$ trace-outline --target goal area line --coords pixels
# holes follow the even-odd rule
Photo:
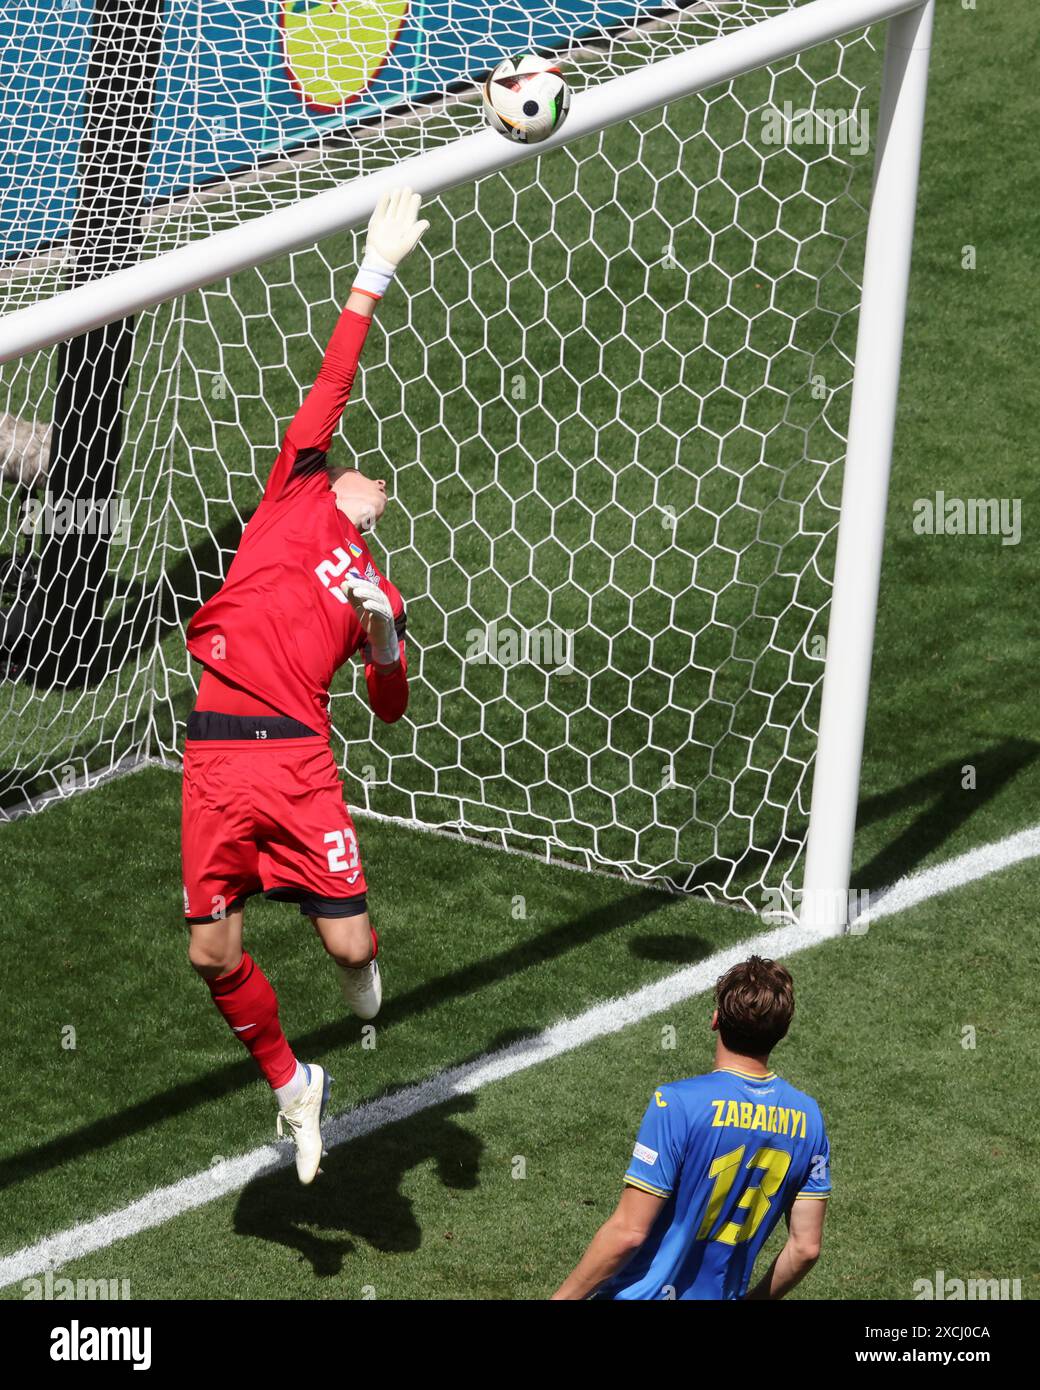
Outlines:
[[[1040,823],[933,866],[908,874],[889,887],[871,894],[869,906],[849,923],[855,931],[865,931],[872,922],[905,910],[928,898],[944,893],[1022,861],[1040,856]],[[359,821],[372,821],[416,833],[433,836],[550,866],[697,901],[739,912],[748,911],[741,904],[700,895],[695,890],[683,893],[656,879],[643,879],[501,843],[493,830],[484,833],[427,824],[356,806],[348,806],[352,816]],[[51,790],[0,811],[0,826],[59,805],[77,795],[152,768],[180,775],[181,767],[177,761],[149,756],[124,760],[99,774],[78,778],[74,790]]]
[[[679,898],[695,897],[696,890],[684,891],[659,878],[645,878],[593,864],[578,862],[503,843],[499,837],[506,833],[522,836],[523,832],[466,827],[456,822],[434,825],[354,805],[347,802],[348,809],[355,820],[374,821],[409,831],[462,843],[475,848],[485,848],[545,865],[632,885]],[[76,796],[149,769],[157,769],[181,775],[182,767],[179,761],[149,755],[140,757],[128,756],[109,768],[97,773],[79,774],[70,787],[44,791],[0,810],[0,826],[58,806]],[[714,905],[740,911],[747,911],[738,903],[697,896],[699,900],[711,901]],[[579,856],[586,851],[575,850],[574,855]]]

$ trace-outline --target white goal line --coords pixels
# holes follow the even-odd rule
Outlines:
[[[328,1126],[326,1142],[329,1150],[560,1056],[676,1006],[710,989],[720,974],[752,952],[785,959],[832,938],[833,934],[794,925],[754,935],[703,960],[621,997],[599,1003],[580,1014],[488,1054],[335,1116]],[[152,1192],[114,1212],[77,1224],[0,1259],[0,1288],[51,1271],[243,1189],[248,1183],[292,1164],[291,1146],[268,1144]],[[1040,856],[1039,824],[901,880],[879,896],[872,921],[893,914],[1019,862]]]
[[[576,97],[566,124],[545,142],[532,146],[504,141],[496,132],[486,129],[137,264],[16,311],[0,319],[0,364],[37,351],[133,314],[364,223],[385,191],[404,182],[425,196],[433,196],[581,138],[871,24],[921,7],[922,0],[814,0],[806,5],[610,80]]]

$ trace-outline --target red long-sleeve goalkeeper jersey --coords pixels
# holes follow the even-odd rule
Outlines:
[[[403,714],[407,699],[404,644],[405,610],[399,591],[379,573],[362,535],[336,505],[326,471],[326,454],[348,399],[370,319],[344,309],[332,337],[315,383],[288,429],[259,506],[249,522],[222,587],[189,621],[186,642],[190,654],[222,679],[320,733],[329,734],[329,688],[336,671],[352,654],[364,649],[369,699],[376,714],[389,722]],[[401,671],[382,676],[375,668],[360,623],[339,585],[350,571],[377,583],[390,600],[401,642]]]

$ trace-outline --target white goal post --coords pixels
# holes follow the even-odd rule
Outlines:
[[[879,587],[917,197],[934,8],[934,0],[893,17],[889,27],[880,110],[874,186],[868,227],[855,367],[817,753],[803,884],[802,923],[818,929],[842,928],[848,919],[848,896]]]
[[[788,841],[802,801],[803,770],[812,780],[801,894],[792,895],[788,868],[782,884],[787,911],[804,925],[827,932],[841,930],[848,921],[849,887],[912,246],[934,0],[780,0],[790,7],[660,59],[639,65],[577,93],[563,129],[536,148],[510,144],[490,130],[475,130],[216,231],[11,309],[0,321],[0,363],[18,363],[63,343],[189,296],[257,268],[363,226],[385,187],[406,183],[430,198],[506,173],[529,160],[550,161],[567,146],[842,38],[880,21],[888,21],[881,90],[876,115],[873,189],[868,208],[834,564],[815,757],[791,754],[772,700],[762,700],[772,745],[795,766],[788,789],[775,792],[769,767],[764,770],[762,801],[776,810]],[[699,887],[694,856],[637,848],[627,857],[604,850],[596,836],[559,843],[507,812],[468,823],[466,817],[417,813],[417,793],[409,790],[411,819],[473,831],[516,847],[516,836],[550,858],[557,847],[588,865],[613,866],[636,877],[661,878],[680,888]],[[550,815],[580,820],[573,798],[587,786],[550,780],[561,809]],[[645,789],[631,773],[629,783],[606,783],[614,829],[629,792]],[[759,776],[763,754],[751,736],[744,766],[726,777],[734,788],[746,772]],[[706,888],[755,906],[750,887],[732,890],[724,875],[705,879]],[[750,619],[719,617],[726,586],[719,585],[704,625],[730,622],[739,632]],[[729,812],[749,821],[749,845],[758,852],[759,825],[729,794]],[[763,850],[752,884],[769,887],[768,869],[779,857]],[[581,747],[588,787],[601,791],[588,769],[598,750]],[[682,708],[682,687],[670,674],[669,704]],[[649,747],[657,748],[656,705],[647,718]],[[805,726],[813,688],[791,720]],[[183,310],[177,310],[164,333],[184,332]],[[499,775],[491,764],[479,773],[481,791]],[[673,860],[690,866],[689,878],[681,882],[670,867]],[[443,795],[436,767],[428,788],[431,799]],[[635,687],[619,718],[640,709]],[[568,730],[585,714],[584,707],[567,713]],[[771,580],[764,568],[751,582],[763,589]],[[410,522],[409,539],[425,520],[424,512]],[[465,752],[457,752],[461,778],[466,781]],[[466,797],[452,785],[444,800]],[[589,612],[598,595],[589,580]],[[651,348],[641,347],[639,375]],[[779,423],[760,430],[767,442]],[[707,756],[708,775],[714,775],[713,750]],[[523,719],[524,738],[538,741]],[[433,477],[433,496],[446,479]],[[614,666],[608,625],[608,666]],[[715,832],[716,857],[725,858]]]

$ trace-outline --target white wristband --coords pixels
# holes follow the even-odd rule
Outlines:
[[[395,628],[392,624],[385,642],[375,646],[370,637],[370,647],[374,663],[378,666],[388,667],[396,664],[399,659],[400,645]]]
[[[396,266],[377,253],[369,250],[365,255],[354,281],[353,288],[380,298],[384,295],[396,272]]]

